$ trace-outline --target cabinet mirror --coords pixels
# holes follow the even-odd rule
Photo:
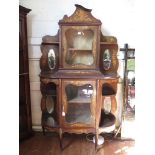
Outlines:
[[[55,68],[56,64],[56,60],[55,53],[53,49],[50,49],[48,53],[48,63],[49,67],[51,70]]]
[[[104,53],[103,54],[103,66],[105,70],[109,70],[111,66],[111,54],[109,49],[105,49]]]

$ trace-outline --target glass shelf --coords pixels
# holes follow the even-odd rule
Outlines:
[[[87,103],[85,104],[90,103],[91,103],[91,98],[89,97],[83,97],[77,96],[79,97],[75,97],[74,99],[68,101],[68,103]]]

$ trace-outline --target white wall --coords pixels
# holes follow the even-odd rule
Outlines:
[[[33,10],[28,14],[27,25],[28,23],[28,34],[29,56],[30,82],[31,92],[32,123],[34,130],[40,129],[41,120],[40,99],[41,101],[40,84],[39,76],[40,70],[39,65],[39,61],[41,54],[40,48],[41,40],[44,35],[56,35],[58,28],[58,21],[63,18],[64,14],[70,15],[74,12],[75,8],[74,4],[78,4],[82,5],[87,8],[92,9],[92,13],[94,16],[102,21],[102,31],[104,35],[111,35],[117,37],[118,43],[121,48],[125,44],[123,43],[128,43],[130,47],[135,47],[135,31],[134,26],[135,28],[134,21],[134,0],[92,0],[20,0],[19,3],[23,6]],[[121,117],[122,92],[121,82],[118,86],[118,90],[117,99],[119,101],[119,105],[117,113],[118,117],[118,125]],[[122,64],[120,60],[119,72],[122,76]]]

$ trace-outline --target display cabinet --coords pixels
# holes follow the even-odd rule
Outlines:
[[[119,76],[117,74],[118,64],[117,55],[118,47],[116,38],[111,36],[103,36],[101,30],[101,21],[95,18],[91,13],[91,9],[87,9],[82,6],[76,4],[76,11],[70,16],[65,15],[62,20],[59,21],[59,30],[56,36],[51,36],[48,35],[43,37],[41,47],[42,55],[40,59],[40,65],[41,71],[40,76],[42,97],[41,101],[42,119],[42,124],[43,132],[47,131],[55,131],[59,133],[61,148],[62,146],[62,136],[64,132],[81,134],[79,133],[94,133],[96,136],[96,145],[97,147],[98,135],[103,132],[104,127],[115,124],[115,113],[117,106],[116,100],[117,86]],[[105,108],[109,106],[109,112],[107,108]]]

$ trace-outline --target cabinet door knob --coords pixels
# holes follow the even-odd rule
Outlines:
[[[63,105],[62,112],[62,116],[65,116],[64,106]]]
[[[62,116],[65,116],[65,112],[62,112]]]

